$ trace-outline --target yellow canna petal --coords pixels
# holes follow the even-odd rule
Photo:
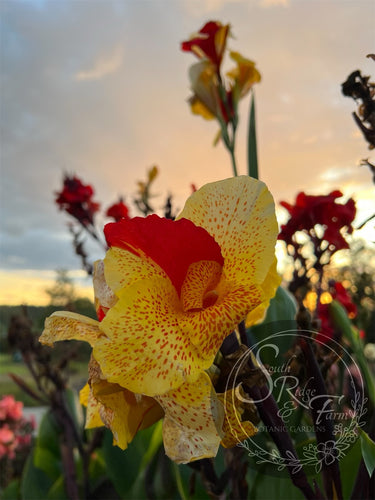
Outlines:
[[[97,302],[101,307],[110,308],[116,304],[117,299],[112,289],[108,285],[104,273],[104,262],[101,260],[99,260],[94,263],[93,282],[95,298]]]
[[[217,394],[218,399],[223,403],[225,415],[223,425],[223,437],[221,443],[225,448],[231,448],[257,433],[257,428],[251,421],[242,421],[241,419],[244,412],[243,403],[236,397],[236,391],[238,390],[242,398],[246,396],[241,386],[238,387],[227,391],[225,393]]]
[[[79,340],[88,342],[92,346],[101,334],[99,327],[99,322],[95,320],[76,313],[64,311],[57,311],[45,320],[45,328],[38,340],[43,344],[50,345],[52,346],[54,342],[64,340]]]
[[[115,444],[122,449],[126,449],[128,445],[133,439],[138,430],[153,424],[163,416],[163,413],[156,401],[146,396],[136,395],[130,391],[122,388],[114,388],[115,384],[108,384],[105,380],[93,385],[93,394],[100,403],[100,416],[105,425],[110,429],[114,437]],[[141,425],[150,412],[153,416],[148,419],[148,425]],[[107,392],[112,390],[116,392]]]
[[[259,72],[256,68],[254,62],[244,57],[238,52],[230,51],[230,57],[238,64],[235,68],[228,72],[227,71],[227,76],[234,80],[235,95],[236,93],[239,99],[245,96],[249,91],[254,84],[260,82],[261,76]]]
[[[281,282],[281,276],[277,272],[277,262],[276,257],[262,285],[263,293],[265,298],[267,299],[249,313],[246,318],[246,327],[250,327],[263,321],[266,315],[267,310],[269,306],[271,298],[275,295],[277,289]]]
[[[87,407],[86,412],[86,419],[85,428],[89,429],[103,426],[104,424],[100,416],[100,404],[93,395],[92,391],[88,383],[81,389],[79,397],[80,402],[83,406]]]
[[[104,425],[108,427],[113,434],[115,442],[120,448],[125,449],[134,437],[138,430],[148,427],[164,416],[163,412],[159,404],[153,399],[139,394],[135,394],[117,384],[113,384],[104,379],[99,365],[92,356],[89,365],[89,383],[83,389],[80,394],[80,402],[87,405],[86,428],[98,427]]]
[[[164,393],[179,386],[187,380],[194,381],[202,369],[202,361],[198,349],[191,343],[187,334],[181,328],[180,323],[184,313],[176,290],[168,278],[157,277],[138,281],[127,287],[117,291],[118,301],[114,307],[110,309],[100,325],[101,330],[106,334],[95,343],[93,354],[100,365],[105,378],[110,382],[117,383],[136,393],[141,393],[150,396]]]
[[[103,262],[104,266],[104,274],[101,278],[105,283],[115,294],[122,289],[132,285],[134,282],[156,277],[167,278],[166,273],[154,262],[144,254],[136,255],[124,249],[116,247],[113,247],[108,250]]]
[[[196,460],[216,456],[221,438],[219,432],[223,423],[223,407],[217,398],[209,377],[205,372],[201,372],[200,376],[193,384],[185,383],[178,388],[156,398],[164,409],[165,413],[163,425],[163,438],[166,454],[174,461],[178,463],[186,463]]]
[[[189,77],[191,85],[191,89],[194,95],[190,100],[193,113],[200,114],[207,119],[212,119],[211,117],[218,116],[219,110],[218,81],[214,65],[207,60],[203,60],[191,66],[189,70]]]
[[[185,315],[181,317],[179,322],[182,331],[186,332],[192,344],[196,346],[202,356],[201,365],[204,369],[208,369],[213,362],[215,356],[223,341],[231,332],[244,318],[244,312],[256,307],[261,303],[263,297],[261,291],[257,288],[253,286],[247,288],[228,282],[225,289],[225,280],[222,278],[220,283],[210,297],[214,298],[214,294],[217,294],[216,302],[212,305],[200,311]]]
[[[217,293],[215,292],[215,288],[218,284],[220,280],[222,267],[216,261],[201,261],[192,263],[188,270],[187,275],[183,283],[181,291],[181,299],[182,307],[185,312],[189,312],[200,311],[204,308],[214,304],[217,299]]]
[[[242,176],[207,184],[191,195],[177,219],[185,218],[190,219],[193,223],[206,229],[220,246],[224,261],[223,273],[227,282],[233,282],[238,286],[249,287],[263,283],[274,260],[275,245],[278,232],[278,228],[272,196],[263,182],[246,176]]]
[[[198,115],[202,116],[203,118],[207,120],[211,120],[216,118],[215,116],[205,104],[195,95],[193,95],[189,100],[189,101],[191,108],[192,113]]]

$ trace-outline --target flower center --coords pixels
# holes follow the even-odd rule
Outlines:
[[[198,312],[215,304],[219,296],[215,289],[219,283],[222,269],[221,265],[214,261],[202,261],[191,264],[189,268],[181,289],[181,301],[184,312]]]

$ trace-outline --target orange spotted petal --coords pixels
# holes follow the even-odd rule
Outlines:
[[[222,278],[221,286],[216,287],[215,291],[211,291],[207,300],[212,300],[212,305],[201,310],[183,315],[179,321],[181,328],[189,338],[191,343],[195,345],[204,359],[201,363],[202,368],[208,369],[212,362],[223,341],[239,323],[243,320],[246,313],[260,304],[263,298],[261,291],[255,286],[244,287],[236,283],[226,282]],[[223,284],[227,285],[226,289]]]
[[[94,346],[94,344],[101,334],[98,321],[92,319],[79,314],[65,311],[57,311],[45,320],[45,328],[39,339],[40,343],[52,346],[54,342],[65,340],[76,340],[85,341]]]
[[[224,417],[222,405],[217,398],[209,377],[205,372],[201,372],[200,376],[193,384],[185,383],[178,388],[156,398],[164,409],[165,413],[163,425],[163,438],[166,454],[174,461],[178,463],[185,463],[204,458],[215,457],[221,440],[220,433]]]
[[[115,444],[121,448],[126,449],[128,445],[133,439],[138,430],[153,424],[163,416],[163,412],[157,402],[151,398],[141,395],[137,395],[115,384],[111,384],[104,380],[97,383],[93,384],[92,388],[94,396],[100,404],[99,414],[103,422],[111,431],[114,437]]]
[[[196,380],[202,368],[202,360],[198,349],[190,342],[188,332],[180,328],[186,326],[182,320],[184,315],[177,292],[168,278],[157,277],[134,282],[131,286],[117,291],[118,301],[108,312],[99,327],[105,334],[95,344],[93,351],[94,357],[100,364],[103,374],[109,382],[116,383],[134,392],[151,396],[164,393],[179,386],[187,380],[192,381]]]
[[[257,429],[251,421],[242,421],[241,418],[244,411],[241,400],[237,398],[236,393],[237,389],[239,392],[241,397],[244,398],[245,394],[241,386],[237,388],[229,390],[221,394],[217,394],[217,396],[224,406],[225,412],[224,421],[222,430],[224,435],[221,442],[222,446],[229,448],[233,447],[257,433]]]
[[[277,272],[277,262],[276,257],[262,285],[263,293],[267,300],[263,301],[259,306],[254,309],[247,315],[246,320],[246,327],[250,327],[263,321],[266,315],[270,302],[271,298],[275,295],[277,289],[281,282],[281,276]]]
[[[122,248],[114,247],[108,250],[103,261],[104,267],[104,276],[100,276],[100,279],[105,281],[105,284],[116,294],[120,290],[131,285],[137,281],[159,277],[166,278],[167,274],[151,259],[143,253],[136,255]]]
[[[153,399],[143,395],[135,394],[122,387],[117,384],[112,384],[104,379],[99,365],[92,356],[89,365],[89,383],[80,391],[80,399],[81,403],[87,406],[86,423],[86,428],[91,428],[105,425],[111,430],[116,444],[124,450],[130,441],[131,442],[138,430],[148,427],[164,416],[164,413],[159,404]]]
[[[248,176],[242,176],[207,184],[191,195],[177,219],[186,218],[206,229],[220,246],[224,261],[225,280],[233,281],[244,286],[259,285],[263,283],[274,260],[274,252],[278,229],[273,199],[264,183]]]
[[[85,428],[89,429],[103,426],[104,424],[100,416],[100,404],[97,400],[93,395],[92,390],[88,383],[81,389],[79,398],[80,402],[83,406],[87,407],[86,412],[86,419]]]

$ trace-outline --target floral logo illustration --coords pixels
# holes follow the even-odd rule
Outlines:
[[[258,405],[267,401],[278,405],[277,419],[274,425],[259,425],[257,433],[238,443],[254,461],[255,466],[267,467],[267,473],[278,474],[287,469],[294,474],[298,474],[303,467],[308,474],[314,474],[342,459],[357,440],[360,428],[365,425],[363,418],[367,411],[361,372],[352,357],[343,346],[331,340],[329,345],[321,338],[313,339],[313,332],[303,332],[290,329],[276,332],[256,343],[237,360],[228,379],[227,395],[232,398],[231,404],[238,405],[238,401]],[[340,360],[325,371],[325,383],[321,384],[316,375],[312,376],[308,369],[303,364],[303,345],[308,343],[318,348],[323,347],[326,358]],[[238,382],[240,374],[245,365],[251,365],[253,370],[261,371],[264,382],[264,387],[259,400],[246,398],[239,390],[229,391],[229,387],[242,387]],[[341,389],[330,383],[338,368],[344,373],[344,383]],[[283,456],[271,443],[275,437],[285,444]],[[292,434],[295,446],[285,437]],[[280,346],[291,345],[287,352],[283,351]]]

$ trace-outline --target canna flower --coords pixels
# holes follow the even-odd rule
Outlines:
[[[235,328],[237,324],[268,302],[280,281],[275,272],[274,248],[278,230],[272,197],[263,182],[243,176],[208,184],[192,194],[178,218],[174,221],[153,215],[143,218],[124,219],[105,225],[105,234],[109,249],[103,261],[96,262],[94,276],[95,301],[99,322],[70,312],[56,312],[47,321],[40,342],[51,345],[56,341],[71,339],[88,341],[93,348],[89,371],[89,382],[80,396],[88,408],[88,426],[105,425],[112,429],[116,444],[125,449],[138,430],[151,424],[163,416],[163,438],[167,455],[178,463],[215,456],[220,443],[225,437],[224,406],[215,391],[208,372],[223,341]]]
[[[291,217],[287,223],[281,227],[279,239],[283,240],[288,244],[294,244],[293,236],[297,231],[301,231],[312,234],[316,239],[316,226],[319,225],[323,227],[323,234],[320,240],[324,240],[328,242],[332,253],[341,249],[350,248],[345,238],[345,233],[350,235],[353,231],[352,223],[356,213],[356,209],[354,200],[350,199],[344,204],[336,203],[336,199],[343,196],[341,191],[336,190],[327,195],[318,195],[320,196],[306,195],[303,191],[297,195],[295,206],[285,202],[280,203],[283,207],[287,209]]]
[[[108,208],[106,212],[106,216],[114,218],[117,223],[121,218],[125,218],[129,216],[129,210],[126,204],[124,203],[122,198],[120,198],[120,200],[116,203],[112,205]]]
[[[67,174],[64,179],[63,188],[61,192],[56,193],[57,196],[55,201],[61,210],[65,211],[76,219],[83,225],[85,226],[93,224],[94,215],[99,210],[100,205],[92,200],[92,196],[94,195],[94,191],[91,185],[84,185],[80,179],[75,176],[69,177]]]
[[[261,79],[261,76],[259,72],[256,68],[254,62],[244,57],[238,52],[231,51],[230,54],[231,59],[237,63],[237,66],[231,70],[227,72],[227,75],[232,81],[230,90],[232,107],[237,108],[238,101],[247,95],[255,83],[259,83]]]
[[[235,119],[239,100],[247,95],[255,83],[260,82],[261,76],[255,66],[254,62],[244,57],[237,52],[230,52],[230,57],[236,62],[237,66],[227,72],[228,82],[225,86],[220,81],[216,73],[215,68],[211,62],[205,59],[191,66],[189,72],[190,83],[193,94],[189,100],[192,112],[199,115],[208,120],[217,119],[226,124]]]
[[[208,120],[215,119],[218,115],[223,113],[220,104],[218,81],[213,65],[208,60],[204,60],[191,66],[189,70],[189,76],[191,87],[193,94],[189,99],[191,110],[194,114],[197,114]],[[223,121],[227,121],[225,117]]]
[[[215,21],[210,21],[205,24],[198,33],[194,35],[188,40],[181,43],[181,50],[191,52],[201,59],[206,58],[214,65],[216,71],[219,71],[223,56],[225,51],[227,38],[230,32],[230,25],[223,25],[219,22]]]

